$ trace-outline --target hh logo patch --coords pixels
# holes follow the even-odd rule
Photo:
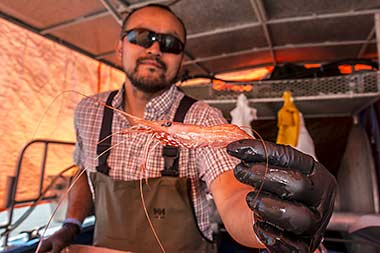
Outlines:
[[[153,208],[153,217],[157,219],[164,219],[165,217],[165,208]]]

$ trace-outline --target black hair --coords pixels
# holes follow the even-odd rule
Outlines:
[[[185,38],[184,44],[186,44],[187,31],[184,22],[169,8],[171,7],[161,4],[156,3],[152,3],[147,5],[134,9],[127,14],[122,23],[120,37],[122,37],[123,36],[125,31],[124,30],[127,23],[130,17],[136,12],[140,10],[148,7],[152,7],[159,8],[165,10],[175,16],[182,26],[184,33],[184,40]]]

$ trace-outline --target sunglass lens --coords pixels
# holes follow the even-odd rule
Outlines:
[[[178,54],[182,52],[182,45],[180,41],[176,38],[174,36],[168,35],[163,35],[162,42],[160,45],[161,50],[164,52]],[[161,45],[162,44],[164,45]]]
[[[128,38],[130,42],[136,44],[145,48],[149,48],[153,43],[151,32],[146,30],[133,30],[128,34]]]

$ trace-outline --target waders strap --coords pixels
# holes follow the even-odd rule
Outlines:
[[[169,176],[178,177],[179,173],[178,169],[179,157],[179,147],[165,146],[164,145],[162,154],[164,158],[164,168],[161,172],[162,177],[163,176]],[[186,114],[189,109],[197,100],[194,99],[185,95],[180,102],[180,103],[175,114],[174,120],[172,121],[177,122],[183,122]]]
[[[99,156],[98,161],[98,165],[96,168],[97,171],[103,174],[108,175],[110,169],[107,162],[110,152],[109,148],[111,147],[112,135],[111,136],[112,130],[113,110],[107,107],[104,107],[104,111],[103,116],[101,129],[97,146],[97,156]],[[112,107],[112,101],[114,97],[118,91],[116,90],[110,93],[107,99],[106,104]]]

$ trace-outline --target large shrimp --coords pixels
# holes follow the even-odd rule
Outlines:
[[[131,132],[137,132],[149,134],[160,141],[162,144],[170,146],[186,148],[199,148],[204,147],[223,148],[233,141],[243,139],[251,138],[253,137],[237,126],[232,124],[225,124],[206,127],[206,126],[187,124],[169,121],[151,121],[141,120],[138,124],[126,130],[126,133]]]
[[[181,123],[177,122],[161,120],[157,121],[153,121],[145,120],[113,107],[109,106],[102,102],[98,101],[100,103],[104,106],[116,111],[123,115],[131,121],[132,127],[123,130],[118,133],[123,134],[127,134],[135,132],[143,133],[151,135],[165,145],[184,148],[199,148],[204,147],[223,148],[233,141],[244,139],[252,139],[253,137],[236,125],[232,124],[224,124],[212,126],[205,126]]]

